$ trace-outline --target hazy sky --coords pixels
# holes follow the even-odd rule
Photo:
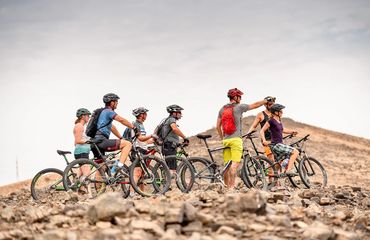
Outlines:
[[[102,97],[105,93],[114,92],[121,97],[117,111],[122,116],[132,120],[131,109],[142,105],[150,109],[146,125],[149,132],[167,115],[164,107],[175,102],[185,108],[179,126],[188,135],[193,135],[215,126],[218,109],[227,102],[226,93],[229,88],[238,87],[245,92],[243,102],[252,103],[268,95],[275,95],[278,101],[286,106],[285,116],[309,124],[370,139],[369,111],[370,93],[370,0],[298,1],[293,0],[269,1],[170,0],[164,1],[32,1],[0,0],[0,105],[1,117],[0,128],[1,170],[0,185],[16,181],[15,163],[18,158],[20,179],[30,178],[38,171],[47,167],[64,168],[63,161],[56,153],[56,149],[73,151],[73,129],[76,109],[83,107],[92,110],[103,105]],[[256,114],[258,109],[244,115]]]

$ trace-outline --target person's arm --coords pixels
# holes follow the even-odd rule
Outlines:
[[[117,114],[116,114],[114,118],[113,119],[119,122],[125,126],[130,128],[134,128],[134,125],[126,119],[122,117]]]
[[[186,139],[186,137],[182,132],[177,126],[176,123],[172,123],[170,126],[173,132],[177,135],[184,139]]]
[[[294,130],[283,128],[283,133],[288,134],[293,134],[294,136],[298,134],[298,132]]]
[[[223,133],[221,125],[221,118],[219,118],[217,119],[216,128],[221,140],[223,139]]]
[[[145,142],[152,138],[152,135],[146,136],[144,136],[140,134],[138,137],[138,140],[142,142]]]
[[[248,134],[256,129],[257,125],[261,122],[262,119],[261,118],[262,113],[258,113],[255,119],[247,133]]]
[[[260,131],[260,136],[262,140],[262,144],[265,146],[269,145],[268,144],[268,141],[267,143],[265,136],[265,132],[268,131],[266,130],[270,128],[270,126],[269,122],[266,122]]]
[[[79,123],[75,125],[74,130],[75,145],[78,144],[84,144],[85,142],[82,138],[84,130],[83,124]]]
[[[251,104],[249,104],[248,110],[252,110],[257,108],[267,103],[268,101],[264,99],[264,100],[259,101]]]
[[[111,131],[117,138],[121,139],[123,137],[121,135],[115,126],[115,125],[112,124]]]

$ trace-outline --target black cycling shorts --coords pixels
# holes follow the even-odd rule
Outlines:
[[[163,144],[162,151],[164,156],[176,155],[177,151],[176,144],[171,142],[166,142]],[[174,159],[165,159],[168,166],[170,170],[176,170],[177,168],[177,161]]]
[[[80,159],[84,158],[85,159],[89,159],[89,153],[82,153],[78,154],[74,154],[75,159]]]

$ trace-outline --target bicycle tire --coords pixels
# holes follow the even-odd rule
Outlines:
[[[243,165],[241,177],[244,183],[247,187],[252,188],[252,187],[257,189],[266,190],[267,188],[267,183],[265,177],[264,170],[265,170],[260,163],[255,157],[251,157],[247,155],[245,155],[243,161]]]
[[[326,170],[325,169],[321,163],[316,159],[311,157],[305,157],[299,164],[299,173],[304,185],[308,188],[319,188],[326,187],[327,183],[327,179],[328,179]],[[319,177],[321,176],[322,173],[322,180],[315,180],[317,179],[313,176]],[[321,172],[318,174],[315,173],[314,165],[316,165],[316,172]],[[317,185],[314,184],[317,183]]]
[[[30,189],[31,187],[31,194],[34,200],[41,200],[45,198],[48,199],[50,198],[50,194],[55,191],[65,191],[65,189],[63,185],[63,171],[59,169],[53,168],[47,168],[40,171],[32,178]],[[43,191],[38,188],[42,186]],[[45,194],[42,193],[47,193]]]
[[[215,182],[215,168],[210,165],[214,163],[210,160],[204,158],[198,157],[191,157],[187,159],[192,166],[193,167],[194,175],[194,183],[192,189],[195,187],[195,191],[201,189],[203,185],[208,185]],[[183,166],[180,170],[180,176],[184,175],[183,174],[182,172],[187,170],[187,166]],[[186,185],[186,183],[182,182],[183,185]],[[183,181],[182,177],[181,179],[180,177],[181,181]]]
[[[116,184],[121,186],[121,191],[122,189],[123,195],[122,193],[123,198],[127,198],[130,194],[130,186],[131,186],[129,177],[130,171],[129,173],[129,169],[125,164],[122,168],[118,168],[116,173],[114,177],[117,179],[116,182]]]
[[[130,172],[129,176],[131,185],[136,192],[145,197],[149,197],[158,194],[163,194],[167,192],[170,187],[171,181],[171,174],[169,169],[166,163],[162,160],[156,156],[152,155],[145,155],[142,160],[136,158],[133,162],[130,167]],[[142,175],[138,179],[134,179],[134,168],[142,168]]]
[[[94,198],[106,191],[107,179],[106,175],[100,165],[91,160],[87,159],[78,159],[73,161],[68,165],[64,171],[63,176],[63,182],[65,190],[70,190],[78,192],[84,192],[88,193],[90,198]],[[83,166],[88,166],[89,172],[86,176],[76,176],[73,170],[80,169]]]
[[[293,187],[298,188],[304,188],[305,186],[303,182],[303,180],[300,174],[299,173],[299,166],[301,161],[298,157],[294,164],[293,168],[295,169],[296,173],[296,175],[294,176],[287,176],[289,180],[289,181]]]
[[[169,160],[175,160],[177,163],[176,173],[177,175],[175,181],[177,186],[182,192],[187,193],[191,190],[194,183],[195,176],[193,167],[187,158],[181,157],[175,155],[165,156],[165,163]],[[183,167],[186,167],[183,171],[182,170]]]

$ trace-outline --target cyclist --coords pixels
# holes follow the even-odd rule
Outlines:
[[[147,113],[149,110],[143,107],[140,107],[133,110],[132,113],[136,118],[136,119],[133,123],[133,124],[139,131],[137,135],[137,139],[140,141],[136,141],[134,144],[144,149],[145,149],[146,145],[154,142],[153,138],[152,140],[152,135],[146,135],[146,131],[144,126],[143,124],[147,117]],[[135,134],[132,128],[126,128],[122,136],[125,140],[132,141],[132,138]],[[139,177],[140,177],[142,173],[142,169],[140,167],[136,167],[134,170],[134,175],[135,183]]]
[[[235,181],[237,169],[240,163],[243,151],[242,134],[242,114],[247,111],[257,108],[268,102],[273,99],[266,99],[256,102],[252,104],[240,104],[243,92],[236,88],[228,90],[227,97],[229,98],[230,102],[222,107],[219,112],[217,120],[216,128],[221,139],[224,147],[228,147],[223,151],[224,162],[225,166],[229,161],[232,161],[230,168],[225,172],[224,177],[225,184],[230,188],[233,188],[235,185]]]
[[[85,158],[89,158],[90,146],[90,145],[85,143],[89,138],[85,133],[85,126],[89,120],[91,114],[89,110],[84,108],[79,108],[76,113],[76,117],[77,117],[73,131],[74,137],[74,142],[75,148],[74,153],[75,159]]]
[[[272,151],[278,155],[284,155],[289,156],[289,162],[284,172],[288,175],[295,175],[293,168],[294,163],[299,153],[298,150],[288,145],[283,144],[283,133],[291,134],[296,135],[297,131],[290,130],[283,127],[281,120],[283,112],[284,106],[280,104],[274,104],[271,108],[272,117],[265,124],[260,131],[260,135],[264,146],[268,146],[269,144],[265,137],[265,132],[269,129],[271,133],[271,144],[270,146]]]
[[[162,136],[164,136],[162,150],[163,155],[166,156],[172,155],[176,155],[177,151],[177,146],[179,142],[179,137],[181,137],[185,144],[189,144],[189,140],[179,128],[176,122],[182,118],[182,112],[183,108],[178,105],[174,104],[166,107],[166,109],[169,114],[168,118],[166,119],[164,123],[162,132]],[[166,162],[173,175],[176,173],[177,164],[176,160],[172,159],[166,159]]]
[[[112,93],[108,93],[103,96],[103,101],[105,104],[105,109],[100,113],[97,124],[97,132],[95,138],[99,142],[97,145],[103,154],[107,151],[115,151],[121,149],[120,162],[117,166],[122,167],[126,160],[128,155],[131,150],[132,146],[131,142],[128,141],[121,138],[121,135],[115,126],[111,123],[114,120],[134,130],[136,135],[138,131],[133,124],[124,118],[120,116],[114,111],[117,107],[119,98],[116,94]],[[118,139],[109,139],[111,131]]]
[[[271,113],[270,111],[271,107],[275,102],[276,98],[271,96],[268,96],[264,98],[267,99],[272,99],[272,101],[268,102],[265,105],[264,103],[265,108],[266,109],[259,113],[258,113],[248,132],[249,133],[255,130],[256,129],[258,124],[260,124],[261,130],[264,125],[270,118],[271,117]],[[274,157],[269,146],[264,146],[265,153],[268,158],[273,161],[274,161]],[[271,139],[271,134],[269,130],[266,130],[265,133],[265,139],[268,141],[272,140]]]

